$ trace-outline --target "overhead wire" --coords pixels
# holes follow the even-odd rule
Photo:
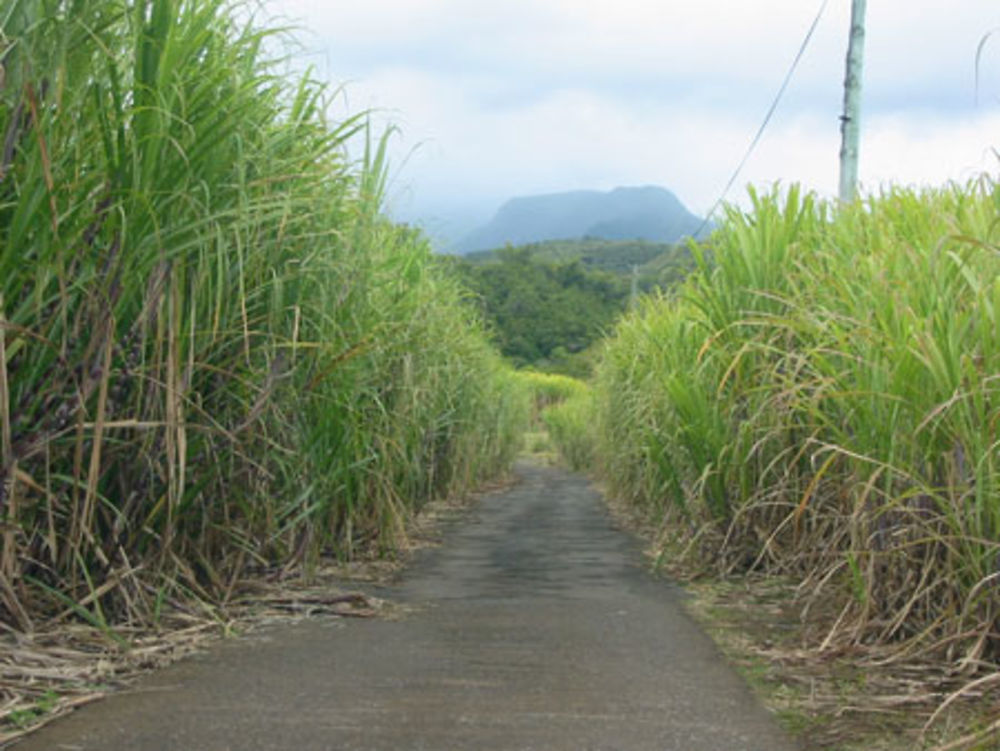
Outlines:
[[[817,13],[778,91],[767,112],[761,125],[740,162],[734,171],[718,199],[705,217],[703,222],[694,237],[698,238],[709,224],[713,216],[720,207],[759,144],[779,105],[812,39],[830,1],[822,0]]]

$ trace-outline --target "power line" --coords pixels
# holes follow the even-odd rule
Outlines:
[[[830,0],[822,0],[818,11],[770,107],[767,112],[761,125],[743,157],[717,200],[705,218],[695,237],[699,237],[709,223],[712,217],[721,205],[729,191],[733,186],[761,140],[789,84],[811,41]]]

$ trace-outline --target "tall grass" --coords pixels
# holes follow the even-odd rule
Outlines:
[[[585,472],[594,472],[597,468],[597,459],[595,451],[596,437],[594,422],[594,396],[590,388],[578,388],[568,395],[565,399],[547,406],[540,414],[540,418],[558,452],[572,469]]]
[[[593,402],[589,385],[583,381],[562,374],[546,373],[526,369],[516,371],[516,378],[532,397],[533,408],[531,421],[543,446],[555,449],[572,469],[587,471],[592,468],[594,456],[593,445],[595,438],[589,428],[593,411]]]
[[[322,554],[350,555],[359,545],[390,549],[405,518],[429,498],[459,490],[501,469],[512,457],[529,404],[487,342],[455,283],[431,267],[426,241],[378,215],[385,175],[385,141],[370,139],[363,165],[348,163],[344,143],[365,134],[361,116],[337,123],[326,119],[327,90],[307,77],[292,80],[264,51],[272,34],[241,23],[226,0],[11,0],[0,8],[0,467],[0,619],[24,630],[53,605],[101,624],[123,619],[154,619],[163,600],[181,591],[224,600],[247,569],[306,562]]]
[[[586,393],[590,390],[586,383],[575,378],[561,374],[540,372],[526,369],[517,370],[517,378],[533,395],[534,404],[536,415],[551,406]]]
[[[753,195],[751,211],[730,210],[695,273],[674,297],[652,300],[623,320],[605,352],[596,387],[604,474],[615,491],[670,522],[694,557],[726,570],[768,569],[802,576],[804,589],[823,599],[842,593],[843,609],[830,639],[891,642],[947,654],[965,667],[997,655],[1000,566],[1000,460],[997,430],[1000,423],[1000,188],[984,182],[918,193],[894,189],[865,202],[834,209],[793,187],[784,194]]]

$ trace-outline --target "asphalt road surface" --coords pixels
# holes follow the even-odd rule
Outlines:
[[[519,465],[520,482],[511,489],[486,496],[475,509],[447,528],[443,546],[423,552],[395,587],[375,593],[408,604],[413,610],[400,620],[318,619],[230,642],[146,677],[133,688],[61,719],[16,746],[17,751],[333,751],[486,750],[619,751],[791,751],[794,747],[680,606],[681,591],[646,572],[638,544],[630,535],[614,528],[598,494],[580,477],[558,469]]]

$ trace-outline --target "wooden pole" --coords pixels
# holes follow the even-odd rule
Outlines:
[[[842,118],[842,146],[840,156],[840,178],[839,197],[842,202],[849,202],[855,200],[857,193],[859,146],[860,136],[860,114],[865,27],[866,0],[852,0],[852,11],[850,37],[846,65],[844,111]]]

